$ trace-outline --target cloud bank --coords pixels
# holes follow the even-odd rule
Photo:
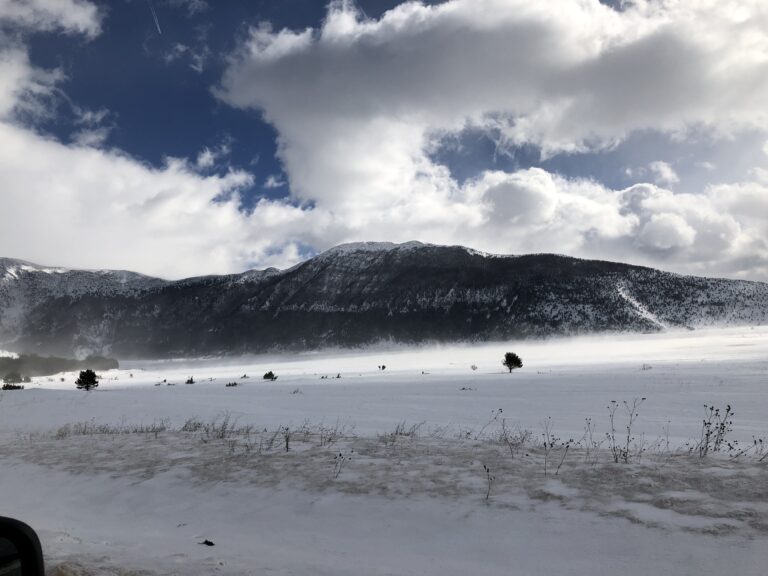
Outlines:
[[[759,0],[636,1],[617,11],[594,0],[531,2],[512,0],[451,0],[432,6],[408,1],[375,20],[366,18],[351,2],[336,0],[319,28],[276,30],[267,23],[255,23],[233,55],[214,94],[230,107],[259,110],[278,133],[278,149],[291,194],[280,200],[261,200],[252,211],[241,211],[238,192],[261,178],[240,170],[211,174],[218,152],[203,148],[197,159],[169,159],[163,169],[152,168],[116,150],[106,149],[96,133],[67,145],[48,138],[19,122],[28,109],[52,96],[61,73],[34,68],[19,40],[3,42],[0,52],[0,169],[3,177],[0,243],[3,253],[51,264],[127,268],[166,277],[239,271],[251,266],[290,265],[307,254],[345,241],[376,240],[462,244],[497,253],[552,252],[645,264],[682,272],[768,279],[768,180],[757,166],[752,181],[712,184],[694,195],[669,190],[680,179],[667,158],[648,166],[652,179],[618,191],[591,180],[569,178],[536,168],[512,172],[486,171],[461,184],[431,155],[440,139],[470,127],[490,127],[502,135],[501,146],[535,145],[544,156],[609,149],[637,130],[659,131],[684,140],[695,133],[723,139],[744,130],[768,132],[768,6]],[[54,29],[91,38],[100,32],[101,15],[88,1],[0,2],[0,21],[43,31]],[[61,16],[64,3],[73,9],[72,16]]]
[[[722,191],[704,190],[694,197],[662,189],[680,180],[669,163],[660,160],[649,167],[655,182],[615,191],[589,181],[571,180],[535,169],[510,173],[488,172],[461,186],[429,155],[438,139],[471,126],[493,126],[509,146],[533,144],[545,155],[607,149],[637,130],[656,130],[684,139],[692,129],[721,139],[742,130],[768,130],[768,8],[764,2],[632,2],[620,12],[596,1],[453,0],[433,6],[407,1],[376,20],[367,19],[350,1],[332,1],[325,21],[319,29],[274,30],[267,24],[256,25],[231,60],[216,95],[234,107],[259,109],[280,134],[280,158],[284,162],[294,200],[328,212],[337,223],[327,239],[419,239],[441,243],[462,243],[495,252],[555,251],[590,257],[609,257],[691,272],[765,277],[766,250],[760,226],[725,208]],[[745,194],[739,186],[729,188],[732,197]]]

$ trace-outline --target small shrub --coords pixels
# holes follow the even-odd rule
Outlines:
[[[495,477],[492,473],[490,467],[484,464],[483,463],[483,468],[485,472],[487,484],[487,489],[485,497],[485,500],[488,501],[490,497],[492,487]]]
[[[266,380],[275,381],[278,377],[271,371],[269,371],[264,374],[263,379]]]
[[[635,398],[630,405],[626,400],[622,403],[627,416],[627,422],[625,426],[626,434],[623,444],[617,437],[616,413],[619,406],[618,401],[612,400],[607,408],[609,413],[610,431],[606,433],[606,438],[615,464],[621,462],[625,464],[629,464],[632,458],[631,446],[635,439],[632,429],[638,416],[638,411],[640,407],[647,398]],[[636,450],[638,458],[645,449],[641,446]]]
[[[353,449],[348,451],[342,451],[335,455],[333,460],[334,462],[334,469],[333,478],[337,479],[341,473],[345,465],[351,461],[354,451]]]
[[[89,391],[94,388],[98,387],[98,377],[94,371],[90,369],[85,370],[80,372],[78,378],[75,382],[77,388]]]
[[[696,448],[700,458],[704,457],[710,452],[718,452],[725,447],[730,451],[734,450],[738,443],[737,441],[729,442],[726,439],[727,435],[731,432],[733,423],[732,419],[734,412],[729,404],[722,413],[720,409],[710,405],[704,405],[705,412],[702,424],[701,436]]]
[[[225,387],[234,387],[238,386],[238,383],[233,381],[225,384]]]
[[[20,390],[25,389],[23,385],[12,384],[10,383],[6,383],[2,385],[2,390],[5,391],[16,390]]]
[[[185,382],[185,384],[194,384],[195,382],[192,376],[190,376]]]

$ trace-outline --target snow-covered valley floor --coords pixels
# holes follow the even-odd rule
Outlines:
[[[382,350],[186,362],[133,362],[106,374],[95,392],[76,391],[73,373],[37,379],[24,390],[0,393],[0,513],[25,520],[38,530],[53,574],[223,574],[370,575],[613,574],[766,574],[768,563],[768,456],[768,369],[768,327],[486,345]],[[719,450],[699,457],[705,404],[734,410]],[[500,363],[507,349],[522,356],[525,367],[508,375]],[[642,400],[627,443],[627,404]],[[611,401],[616,401],[614,441],[609,438]],[[268,369],[279,376],[274,382],[261,379]]]

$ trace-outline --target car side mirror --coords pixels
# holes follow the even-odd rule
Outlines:
[[[0,517],[0,576],[44,576],[44,565],[41,545],[38,537],[34,530],[24,523],[14,519],[4,517]]]

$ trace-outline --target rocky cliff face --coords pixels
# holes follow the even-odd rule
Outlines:
[[[171,282],[122,271],[87,271],[46,268],[14,260],[0,259],[0,348],[29,352],[84,355],[94,353],[127,357],[164,357],[360,345],[378,342],[473,341],[617,331],[656,331],[671,327],[699,327],[719,325],[756,325],[768,322],[768,283],[688,277],[619,263],[581,260],[557,255],[493,256],[462,247],[431,246],[413,242],[401,245],[364,243],[338,246],[288,270],[251,271],[237,275],[200,277]]]

